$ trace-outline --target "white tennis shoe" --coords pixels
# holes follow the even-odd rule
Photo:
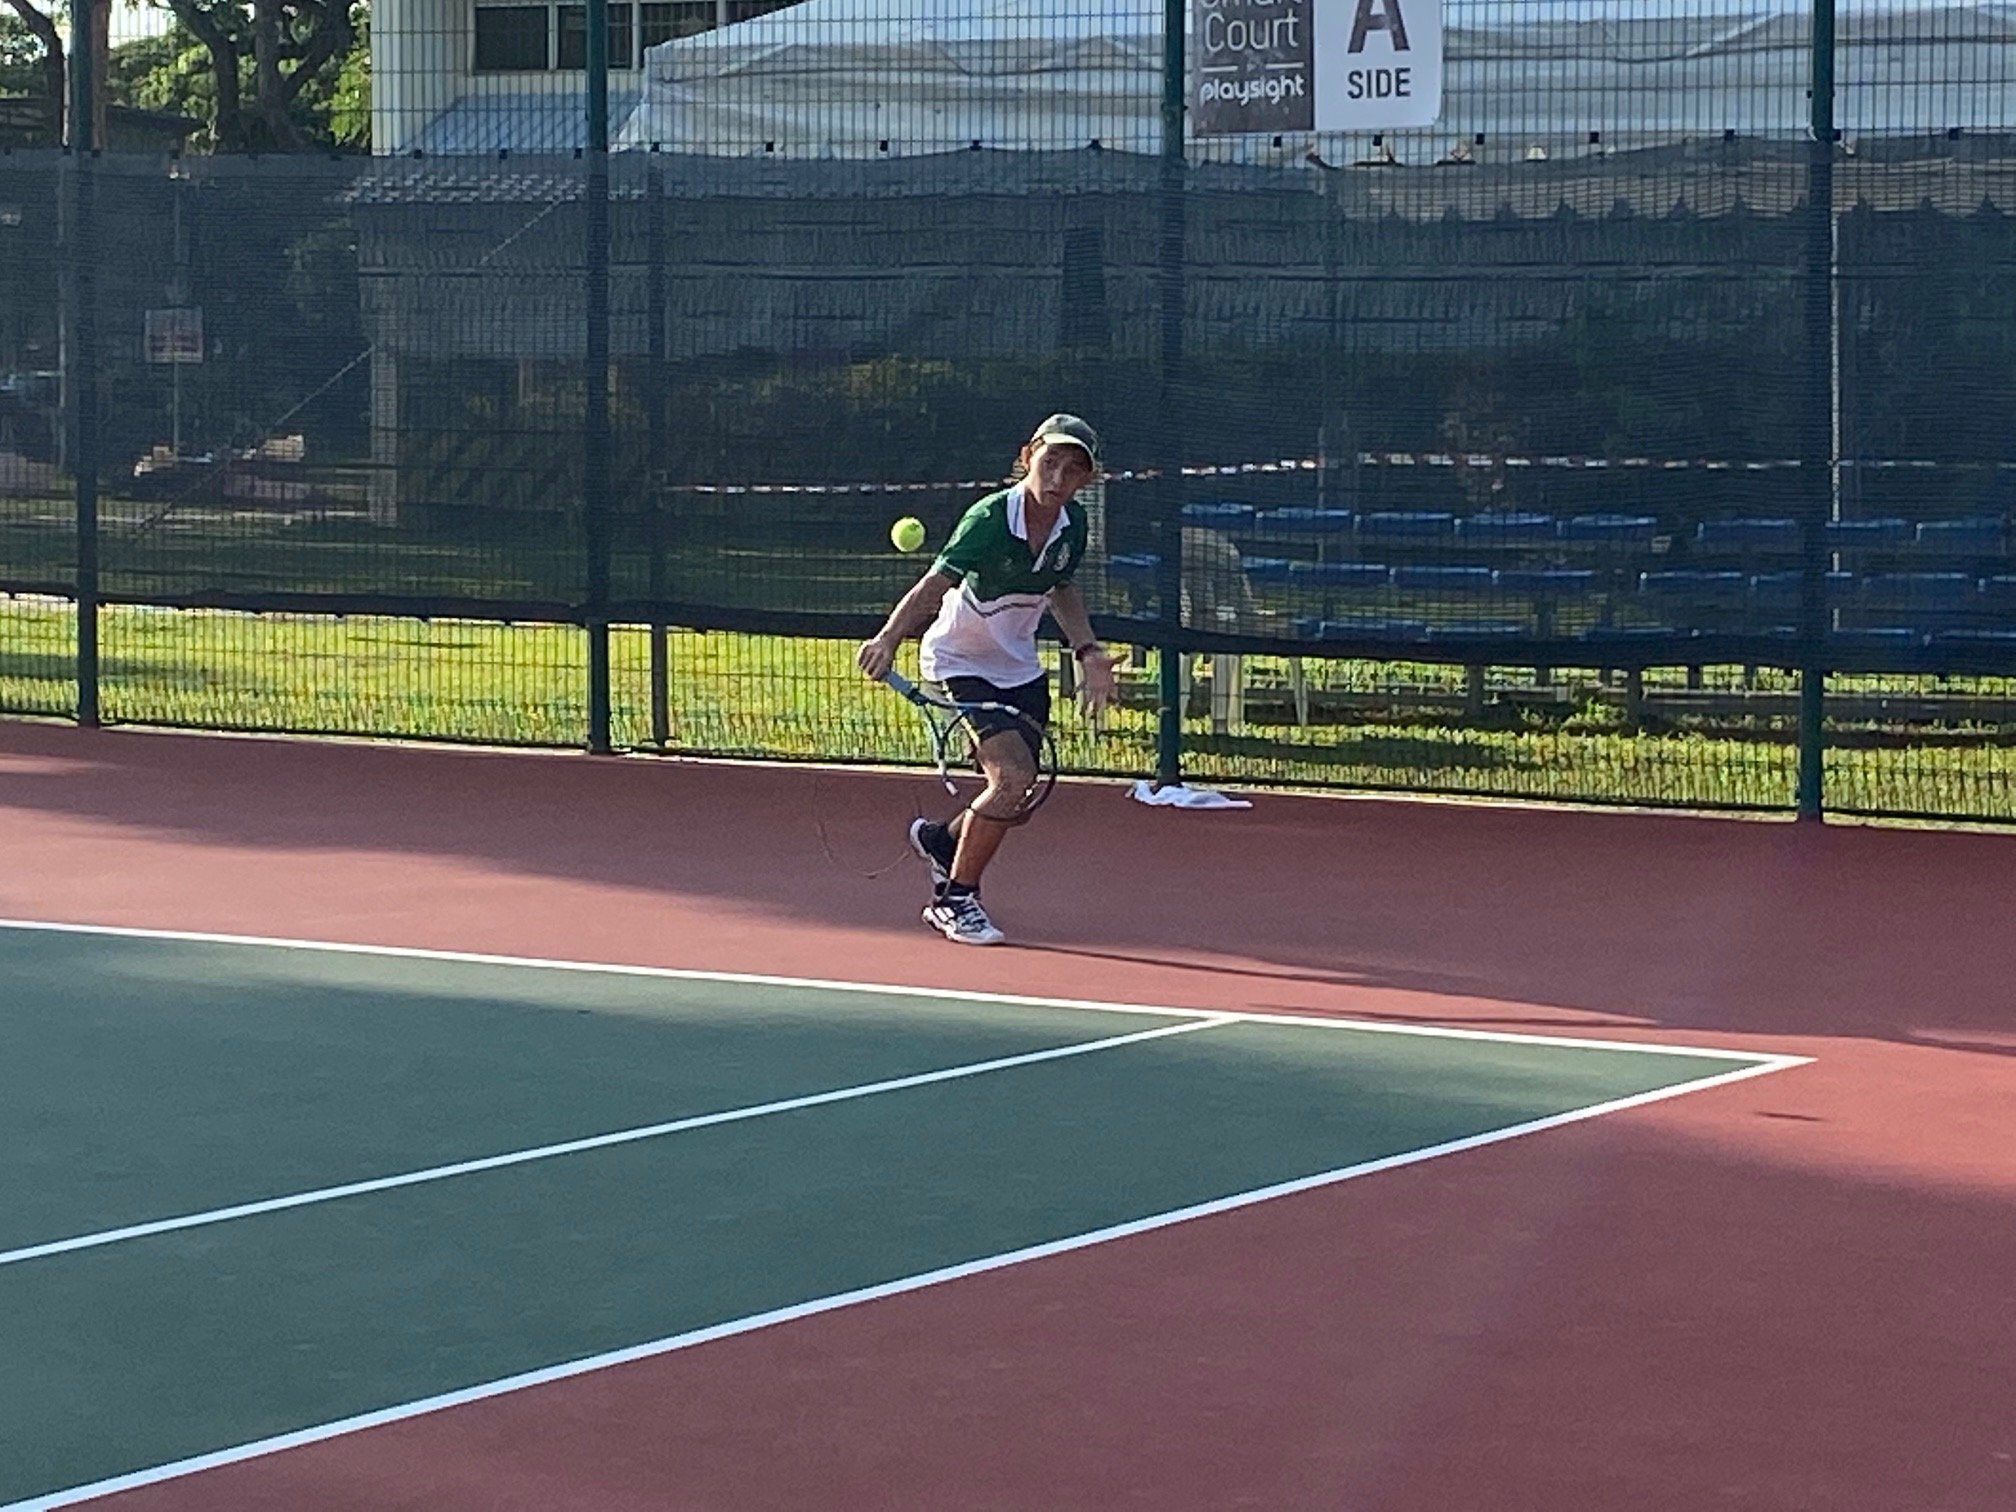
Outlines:
[[[922,911],[922,920],[955,943],[971,945],[991,945],[1003,942],[1007,936],[990,920],[977,894],[969,893],[950,897],[938,897]]]

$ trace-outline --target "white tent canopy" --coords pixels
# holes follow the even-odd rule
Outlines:
[[[982,147],[1023,150],[1102,147],[1145,154],[1160,151],[1162,76],[1162,0],[807,0],[772,14],[649,49],[643,95],[614,145],[729,155],[868,158]],[[1442,0],[1447,50],[1444,114],[1426,140],[1518,144],[1589,139],[1622,147],[1708,136],[1796,137],[1807,129],[1811,9],[1797,0]],[[2005,0],[1838,0],[1837,122],[1851,134],[2016,131],[2016,4]],[[1308,142],[1196,142],[1193,157],[1298,160]]]

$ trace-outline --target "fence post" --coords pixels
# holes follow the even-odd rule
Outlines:
[[[1159,533],[1158,593],[1163,644],[1158,655],[1158,720],[1156,778],[1158,785],[1175,785],[1182,781],[1182,570],[1183,436],[1181,391],[1184,357],[1186,205],[1184,141],[1186,0],[1165,0],[1160,194],[1160,254],[1158,274],[1160,308],[1158,465],[1156,493]]]
[[[1813,0],[1811,117],[1807,231],[1804,274],[1805,314],[1805,393],[1800,454],[1802,540],[1800,709],[1798,740],[1797,814],[1801,820],[1819,821],[1823,816],[1825,690],[1828,666],[1829,616],[1826,594],[1826,526],[1833,513],[1836,461],[1834,454],[1837,373],[1834,357],[1836,284],[1834,193],[1835,84],[1835,0]]]
[[[660,751],[670,745],[669,688],[669,657],[665,605],[669,590],[666,556],[666,476],[669,468],[668,359],[665,204],[663,174],[655,157],[649,164],[647,199],[648,346],[647,475],[649,480],[650,536],[647,592],[652,605],[650,636],[651,741]]]
[[[75,571],[77,723],[91,729],[100,725],[99,584],[99,438],[97,376],[95,173],[97,152],[93,30],[99,19],[91,3],[72,5],[69,128],[68,278],[70,298],[66,359],[68,365],[76,541]]]
[[[608,0],[586,0],[587,146],[585,225],[586,296],[583,506],[586,565],[586,627],[588,635],[588,750],[601,755],[611,750],[609,607],[610,575],[610,478],[608,392],[610,341],[609,324]]]

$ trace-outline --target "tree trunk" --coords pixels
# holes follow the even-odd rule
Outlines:
[[[252,36],[254,59],[254,91],[253,112],[261,131],[263,145],[280,149],[291,149],[300,146],[298,134],[287,114],[283,91],[284,77],[280,70],[282,38],[279,0],[254,0]]]
[[[109,147],[108,114],[111,0],[88,0],[92,7],[92,98],[93,102],[92,145],[101,149]]]
[[[56,145],[65,141],[65,121],[67,113],[67,74],[65,48],[52,16],[43,14],[24,0],[4,0],[5,4],[17,15],[26,29],[36,38],[43,48],[43,71],[51,124]]]
[[[333,62],[349,51],[355,35],[348,0],[255,0],[262,22],[255,35],[260,51],[257,69],[257,106],[277,144],[298,151],[311,146],[292,116],[292,107],[305,86]],[[309,23],[305,42],[296,30],[291,36],[281,24],[283,10],[290,8]],[[283,75],[279,70],[280,59],[291,52],[294,67]]]
[[[216,116],[212,125],[215,148],[221,152],[242,151],[248,146],[245,118],[241,106],[239,79],[239,53],[235,40],[220,27],[205,10],[202,0],[168,0],[169,7],[188,31],[203,43],[209,55],[217,95]]]

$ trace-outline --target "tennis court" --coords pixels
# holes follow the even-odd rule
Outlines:
[[[919,928],[903,875],[870,882],[820,865],[800,771],[127,734],[0,726],[0,983],[0,1507],[1292,1507],[1998,1505],[2011,1480],[2000,1260],[2009,1212],[2007,935],[1987,929],[2010,889],[1999,837],[1276,798],[1240,815],[1149,812],[1106,785],[1065,784],[999,890],[1020,948],[961,952]],[[880,775],[826,773],[826,800],[871,809]]]
[[[24,1201],[7,1215],[1,1291],[22,1323],[0,1390],[31,1451],[3,1491],[9,1504],[173,1471],[520,1387],[1424,1159],[1797,1062],[1596,1042],[940,996],[766,980],[546,968],[533,964],[5,926],[0,951],[23,1004],[4,1100],[22,1116],[7,1138]]]

